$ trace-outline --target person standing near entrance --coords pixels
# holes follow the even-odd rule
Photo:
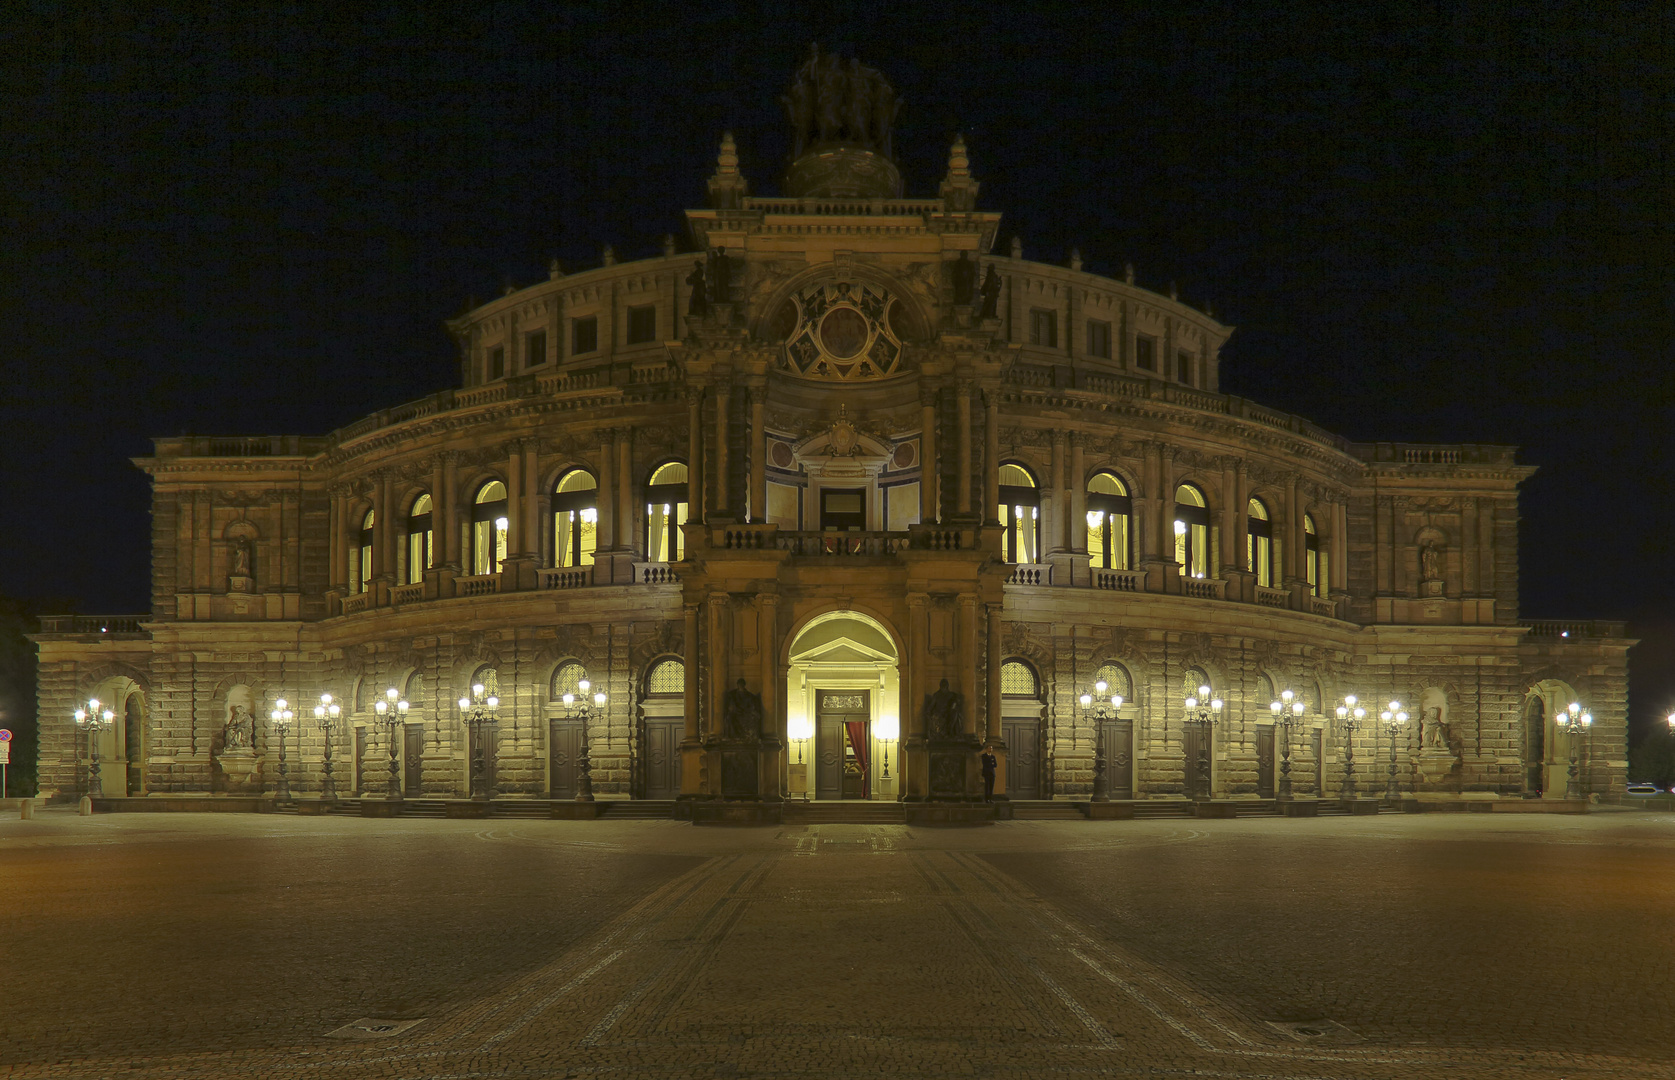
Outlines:
[[[985,748],[980,757],[981,769],[985,791],[984,798],[985,802],[992,802],[998,761],[996,756],[991,748]]]

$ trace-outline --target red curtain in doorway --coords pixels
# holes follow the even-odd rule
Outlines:
[[[869,743],[867,737],[867,723],[863,721],[845,722],[849,743],[864,774],[870,779]]]

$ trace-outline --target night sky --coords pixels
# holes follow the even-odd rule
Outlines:
[[[954,133],[965,133],[985,207],[1004,212],[999,249],[1016,233],[1028,258],[1061,263],[1079,246],[1090,270],[1116,275],[1132,260],[1142,284],[1212,308],[1237,330],[1224,353],[1222,389],[1306,416],[1352,439],[1514,443],[1541,472],[1523,488],[1523,616],[1625,618],[1649,641],[1636,651],[1635,712],[1641,721],[1675,704],[1675,588],[1670,574],[1675,415],[1672,201],[1675,20],[1668,5],[1318,5],[1250,3],[1164,6],[911,4],[741,5],[381,5],[160,6],[145,18],[118,4],[42,5],[8,16],[0,200],[0,323],[6,330],[0,511],[0,594],[61,598],[87,612],[143,612],[149,600],[148,487],[128,460],[165,434],[324,433],[372,411],[455,385],[455,350],[440,324],[476,300],[540,280],[554,254],[572,271],[596,265],[605,242],[624,260],[652,255],[702,197],[721,131],[734,129],[753,193],[776,194],[789,143],[776,100],[812,41],[881,69],[905,97],[896,143],[909,195],[933,195]]]

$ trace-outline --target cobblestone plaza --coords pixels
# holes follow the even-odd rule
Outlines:
[[[0,1076],[263,1077],[1110,1075],[1261,1077],[1670,1077],[1675,946],[1675,814],[1409,815],[1303,820],[1012,822],[958,830],[850,824],[704,830],[671,821],[458,821],[202,814],[78,816],[53,811],[0,823],[0,990],[5,1000]]]

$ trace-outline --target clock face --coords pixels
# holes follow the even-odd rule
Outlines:
[[[897,373],[903,346],[892,324],[893,309],[901,302],[884,290],[868,284],[841,281],[809,285],[791,297],[791,329],[779,357],[780,370],[810,378],[845,381],[881,378]]]

